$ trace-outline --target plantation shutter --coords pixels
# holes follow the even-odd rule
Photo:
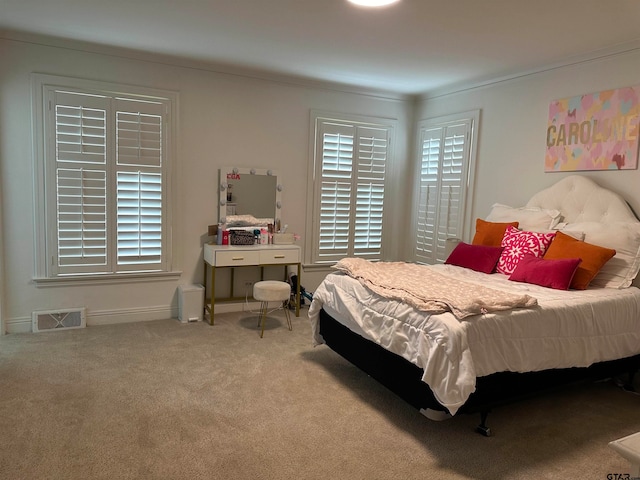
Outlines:
[[[381,255],[384,193],[389,131],[388,127],[376,127],[348,122],[342,122],[325,120],[319,124],[317,134],[318,142],[316,158],[319,158],[316,183],[317,193],[316,201],[317,207],[318,237],[315,249],[314,262],[321,263],[335,262],[347,256],[358,256],[373,259],[379,259]]]
[[[422,131],[421,166],[420,170],[417,226],[416,227],[416,261],[430,264],[435,255],[434,245],[437,243],[435,237],[437,217],[439,190],[440,154],[442,147],[442,127]]]
[[[357,181],[355,216],[355,232],[353,254],[360,257],[372,256],[379,258],[381,251],[385,169],[387,159],[388,143],[387,130],[364,127],[357,127],[358,146]]]
[[[54,96],[55,156],[55,171],[56,221],[57,267],[62,272],[103,271],[107,263],[107,174],[106,170],[107,148],[106,138],[107,132],[107,111],[108,101],[104,97],[55,92]]]
[[[348,254],[349,250],[351,234],[351,223],[350,219],[354,154],[354,144],[355,128],[349,125],[323,124],[321,132],[322,143],[321,152],[319,230],[318,256],[323,261],[336,261]]]
[[[160,104],[123,100],[118,100],[116,104],[116,177],[117,229],[116,236],[117,264],[122,268],[133,267],[137,269],[160,264],[162,258],[163,216],[162,141],[162,108]]]
[[[421,161],[415,245],[415,260],[424,263],[443,262],[446,258],[446,239],[453,237],[460,238],[462,232],[470,141],[471,119],[459,122],[421,129]]]
[[[169,102],[164,98],[152,99],[121,96],[103,92],[99,93],[48,85],[43,91],[45,101],[44,133],[46,212],[46,275],[99,274],[159,271],[167,268],[168,260],[167,247],[170,243],[167,231],[167,217],[166,162]]]

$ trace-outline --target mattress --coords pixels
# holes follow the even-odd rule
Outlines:
[[[559,368],[585,367],[597,362],[629,357],[640,353],[640,291],[636,286],[622,289],[592,288],[585,290],[556,290],[529,284],[510,281],[507,276],[497,273],[488,275],[452,265],[430,265],[439,273],[465,281],[515,294],[527,294],[537,299],[538,306],[472,316],[460,321],[450,313],[435,314],[419,311],[404,303],[381,297],[362,285],[359,281],[339,272],[329,274],[315,292],[309,312],[314,344],[324,343],[319,331],[319,313],[321,308],[354,332],[403,357],[423,370],[422,380],[429,385],[437,400],[454,415],[475,390],[476,378],[499,372],[528,372]]]

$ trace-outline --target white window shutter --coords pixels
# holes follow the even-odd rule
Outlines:
[[[117,265],[134,264],[157,264],[161,261],[162,251],[162,182],[160,174],[138,172],[117,172]]]
[[[37,133],[43,140],[42,165],[37,172],[45,187],[41,211],[46,233],[38,233],[38,272],[51,278],[73,275],[99,275],[135,272],[163,272],[171,268],[171,247],[168,179],[172,129],[170,118],[175,98],[170,92],[149,91],[125,94],[125,87],[112,85],[112,89],[87,81],[55,77],[62,82],[68,80],[71,86],[56,81],[49,84],[41,80],[52,80],[48,75],[37,79],[42,109],[38,114],[43,126]]]
[[[388,146],[388,134],[386,129],[379,129],[359,126],[357,130],[358,146],[357,179],[353,255],[358,256],[369,256],[380,257],[382,245],[382,230],[384,195],[384,187]]]
[[[468,146],[468,124],[446,126],[445,132],[439,207],[437,228],[436,261],[446,261],[446,238],[459,238],[462,232],[463,208],[463,190],[466,184],[466,157]]]
[[[421,129],[421,165],[419,182],[418,211],[416,223],[415,260],[424,263],[443,262],[446,258],[446,238],[461,236],[463,226],[464,206],[470,140],[471,120],[452,123]]]
[[[315,198],[314,222],[318,225],[313,246],[312,263],[333,263],[347,256],[355,256],[377,259],[381,259],[383,214],[386,167],[389,153],[389,126],[317,118],[314,186]]]
[[[55,92],[55,101],[56,161],[61,162],[96,164],[106,164],[106,116],[107,100],[102,97],[61,92]]]
[[[55,172],[57,247],[57,268],[62,273],[73,272],[104,271],[107,261],[107,197],[106,162],[107,150],[106,141],[107,123],[106,112],[107,102],[103,97],[56,92],[55,97]]]
[[[106,177],[104,171],[78,168],[74,169],[57,168],[58,238],[58,254],[60,267],[78,266],[105,266],[107,259],[106,224]]]
[[[162,260],[163,233],[164,229],[163,214],[162,141],[163,126],[162,105],[151,102],[143,102],[118,99],[116,103],[116,207],[117,211],[116,228],[116,251],[117,265],[122,269],[151,269],[158,266]]]
[[[440,154],[442,147],[443,128],[438,127],[422,131],[421,148],[421,164],[419,182],[418,211],[416,229],[416,251],[415,256],[417,262],[431,263],[435,255],[437,212],[438,208],[440,168]]]
[[[117,152],[117,165],[160,167],[162,162],[162,116],[129,111],[116,111]]]
[[[348,254],[351,235],[351,220],[352,186],[354,155],[354,144],[355,128],[349,125],[329,124],[323,124],[320,133],[322,139],[320,165],[319,237],[318,244],[318,257],[324,261],[336,261]]]

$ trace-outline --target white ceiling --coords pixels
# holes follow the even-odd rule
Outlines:
[[[178,57],[183,61],[211,63],[213,68],[233,68],[326,81],[406,94],[428,93],[456,86],[472,85],[612,53],[640,48],[640,0],[401,0],[399,4],[375,10],[367,10],[339,0],[0,0],[0,28],[4,37],[24,39],[24,33],[57,37]]]

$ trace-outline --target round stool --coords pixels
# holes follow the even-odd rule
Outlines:
[[[288,283],[280,281],[274,281],[268,280],[256,282],[253,286],[253,298],[261,302],[260,310],[259,327],[261,323],[261,332],[260,337],[263,337],[265,323],[268,305],[268,302],[278,301],[282,303],[285,313],[289,330],[293,330],[287,304],[290,298],[291,292],[291,287]]]

